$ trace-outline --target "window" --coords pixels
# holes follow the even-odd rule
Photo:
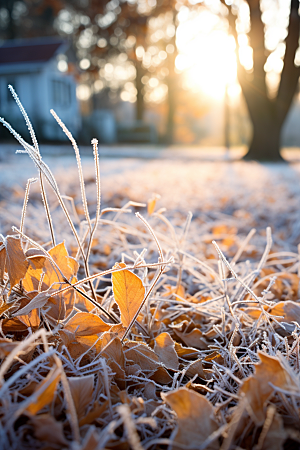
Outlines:
[[[71,103],[71,86],[69,82],[62,80],[54,79],[56,80],[52,80],[52,94],[54,106],[63,107],[68,107]]]

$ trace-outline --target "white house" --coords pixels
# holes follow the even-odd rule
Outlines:
[[[23,40],[7,41],[0,47],[0,116],[5,118],[18,131],[23,133],[26,127],[19,110],[8,88],[9,83],[13,86],[30,118],[36,131],[38,137],[53,140],[65,140],[64,134],[50,113],[52,107],[76,138],[81,126],[81,119],[79,106],[76,96],[76,83],[73,75],[69,73],[64,54],[68,46],[63,40],[55,38],[40,38]]]

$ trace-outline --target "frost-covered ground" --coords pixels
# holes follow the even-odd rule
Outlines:
[[[290,152],[287,157],[294,162],[284,164],[247,162],[226,160],[226,155],[220,151],[213,152],[189,150],[178,149],[169,152],[171,159],[166,159],[166,150],[141,149],[140,154],[146,151],[150,159],[129,157],[137,154],[137,149],[123,148],[114,148],[114,155],[123,154],[123,158],[107,158],[108,149],[100,149],[103,205],[114,207],[123,205],[129,200],[140,202],[147,202],[155,192],[161,196],[156,208],[167,208],[166,216],[171,219],[174,226],[180,225],[189,210],[194,214],[191,231],[196,240],[208,240],[213,226],[225,225],[229,228],[220,234],[245,236],[254,227],[258,229],[257,240],[267,226],[271,226],[275,243],[282,249],[295,250],[300,240],[300,161],[295,160],[299,152]],[[9,232],[10,226],[19,222],[26,180],[37,175],[37,171],[27,155],[14,155],[13,151],[17,146],[10,145],[3,160],[0,164],[0,229],[3,234]],[[80,192],[75,158],[72,154],[52,157],[49,148],[45,147],[45,161],[53,171],[62,193],[74,198],[76,204],[80,204]],[[41,224],[34,229],[44,240],[47,229],[38,190],[38,184],[32,185],[27,215],[27,225],[33,220],[35,224]],[[96,195],[93,159],[86,154],[88,150],[84,149],[82,160],[88,198],[92,211],[95,206]],[[53,210],[57,209],[53,193],[49,192]],[[56,231],[63,234],[65,226],[58,222]],[[235,158],[239,153],[230,153],[228,158]]]
[[[143,333],[136,327],[129,340],[122,344],[111,326],[108,344],[104,333],[97,333],[102,345],[97,348],[76,336],[64,340],[56,329],[51,330],[51,351],[59,356],[70,384],[81,381],[71,393],[75,401],[79,389],[90,389],[91,397],[84,395],[83,422],[79,413],[72,422],[64,410],[46,406],[46,414],[31,415],[27,422],[13,420],[22,416],[25,407],[38,397],[35,389],[25,401],[24,394],[34,376],[40,382],[48,367],[39,353],[34,371],[26,358],[27,374],[24,378],[24,363],[20,358],[14,361],[13,375],[1,389],[8,389],[0,408],[5,449],[39,448],[40,443],[61,439],[66,447],[76,435],[78,442],[92,438],[100,448],[128,447],[133,435],[138,448],[160,449],[170,443],[174,448],[247,449],[299,449],[299,383],[300,263],[298,249],[300,238],[300,163],[272,164],[226,160],[221,154],[208,157],[194,153],[185,159],[179,153],[171,159],[165,158],[161,149],[159,158],[148,159],[128,158],[102,159],[102,207],[123,208],[129,201],[144,202],[145,206],[133,204],[131,213],[111,211],[103,215],[93,241],[89,264],[91,274],[97,273],[96,289],[104,309],[117,311],[111,279],[98,272],[109,269],[122,260],[128,264],[146,261],[149,270],[138,271],[152,295],[139,317]],[[19,226],[26,179],[35,176],[35,169],[26,155],[6,157],[0,167],[0,233],[9,233],[12,225]],[[82,238],[85,227],[76,164],[70,156],[56,158],[46,155],[45,160],[53,171],[78,232]],[[48,248],[52,245],[37,182],[31,187],[24,229],[28,247],[34,240]],[[47,189],[57,244],[64,240],[70,255],[80,254],[53,192]],[[83,165],[89,210],[92,219],[96,209],[96,185],[92,158],[83,157]],[[3,345],[19,345],[20,321],[7,312],[1,328],[13,341],[2,339]],[[168,271],[162,274],[152,292],[151,281],[156,279],[152,264],[157,263],[157,247],[162,261],[175,261]],[[135,215],[138,210],[152,227],[158,242]],[[55,400],[68,397],[59,383]],[[68,331],[68,322],[61,321],[59,331]],[[61,435],[49,431],[49,427],[60,427]],[[217,243],[223,263],[219,260],[213,240]],[[42,317],[53,312],[40,307]],[[46,277],[39,279],[39,288],[43,288]],[[83,279],[82,265],[77,276]],[[15,395],[18,386],[21,396]],[[54,405],[52,396],[48,403]],[[43,428],[40,424],[47,419]]]

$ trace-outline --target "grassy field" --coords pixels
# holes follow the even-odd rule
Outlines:
[[[45,157],[51,171],[42,164],[39,154],[33,154],[42,172],[42,179],[26,187],[26,179],[40,174],[26,155],[18,155],[1,163],[0,233],[1,330],[0,345],[0,449],[174,449],[299,449],[299,413],[300,263],[298,247],[300,236],[300,164],[269,164],[189,158],[159,159],[100,159],[101,187],[96,144],[94,142],[95,164],[89,156],[82,159],[84,183],[74,157]]]

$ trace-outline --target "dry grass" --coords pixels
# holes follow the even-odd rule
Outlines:
[[[299,295],[300,267],[298,245],[300,232],[298,212],[299,186],[289,181],[292,171],[297,179],[297,167],[276,173],[277,168],[247,163],[236,163],[229,165],[208,163],[199,169],[191,164],[150,163],[148,167],[131,173],[126,181],[119,176],[105,182],[105,194],[100,206],[99,162],[94,140],[95,174],[84,183],[78,151],[79,183],[72,175],[54,176],[39,154],[37,143],[32,133],[34,146],[21,142],[36,164],[40,180],[46,179],[42,204],[37,182],[27,187],[24,202],[15,190],[12,205],[3,197],[1,208],[2,231],[14,224],[14,239],[2,236],[0,244],[1,312],[0,367],[0,442],[3,449],[176,449],[265,449],[299,448],[299,370],[300,306]],[[123,275],[128,282],[120,296],[112,284],[111,273]],[[207,167],[214,167],[218,175],[207,172]],[[162,195],[161,200],[151,194],[156,191]],[[136,291],[143,293],[139,301]],[[199,192],[199,177],[203,189]]]

